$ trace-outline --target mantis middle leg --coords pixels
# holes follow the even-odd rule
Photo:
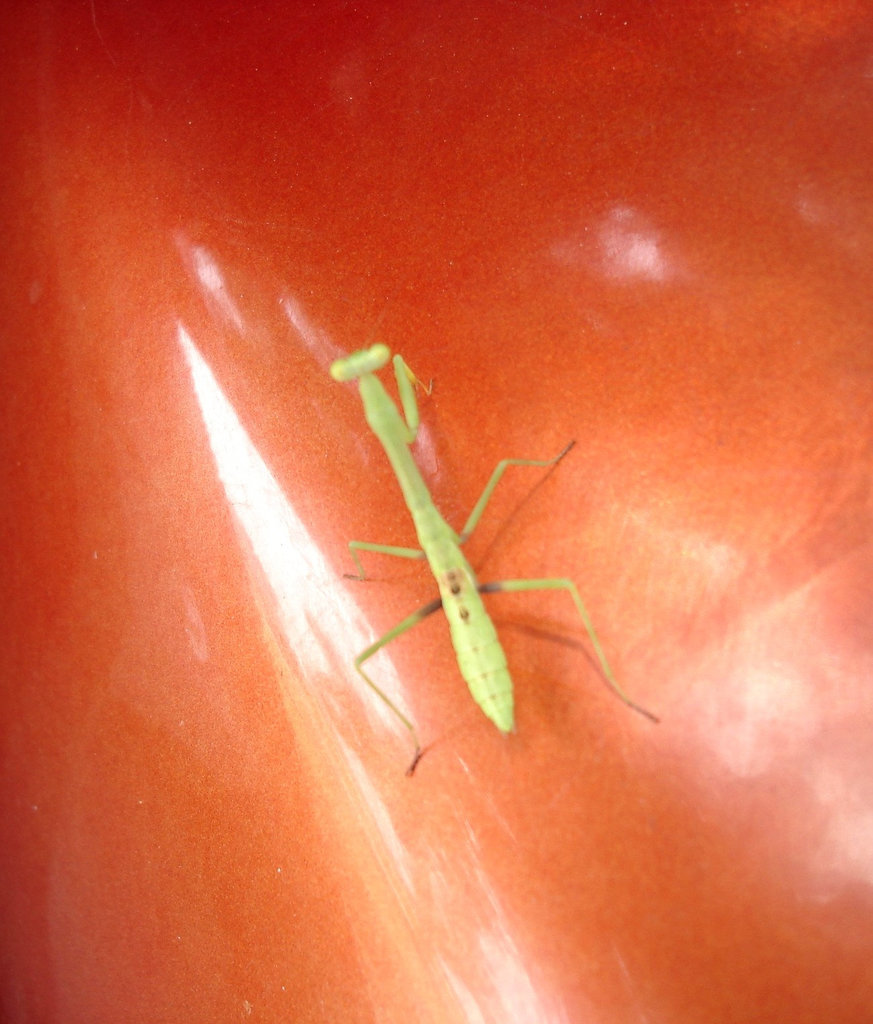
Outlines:
[[[359,551],[368,551],[398,557],[410,559],[425,559],[425,553],[420,549],[401,547],[366,542],[350,541],[349,548],[358,571],[358,575],[344,574],[348,578],[362,580],[366,580],[367,578],[357,553]]]

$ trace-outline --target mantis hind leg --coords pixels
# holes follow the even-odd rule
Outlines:
[[[407,631],[430,614],[438,610],[442,605],[442,600],[438,598],[425,605],[407,617],[364,650],[355,660],[355,667],[366,683],[381,699],[408,730],[415,746],[414,758],[406,771],[407,776],[412,775],[424,752],[421,747],[415,727],[410,720],[367,674],[363,669],[363,663],[393,640]]]
[[[610,687],[627,706],[654,722],[659,722],[658,717],[632,700],[617,682],[606,658],[595,630],[575,585],[571,580],[564,578],[552,578],[550,579],[519,579],[496,582],[479,585],[478,589],[480,593],[514,592],[544,590],[564,590],[569,592],[579,613],[598,659],[603,674]]]
[[[568,453],[576,442],[571,440],[559,454],[548,460],[518,459],[505,459],[498,463],[494,470],[459,536],[459,543],[464,543],[472,533],[479,521],[497,485],[507,468],[511,466],[524,466],[547,467],[555,465]]]

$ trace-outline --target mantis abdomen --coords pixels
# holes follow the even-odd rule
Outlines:
[[[461,674],[468,686],[472,697],[486,715],[503,734],[514,731],[514,709],[513,686],[505,655],[494,626],[484,606],[469,564],[462,558],[463,563],[445,572],[435,573],[440,590],[443,608],[449,623],[452,640]]]

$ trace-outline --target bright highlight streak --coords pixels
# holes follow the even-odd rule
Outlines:
[[[336,579],[336,572],[328,563],[247,434],[236,413],[187,331],[179,326],[179,341],[188,363],[218,473],[228,500],[277,603],[280,626],[289,651],[297,657],[302,681],[320,700],[329,697],[329,691],[349,693],[349,673],[336,671],[336,653],[350,666],[355,655],[368,644],[371,635],[356,605]],[[354,680],[350,691],[360,698],[369,714],[377,715],[396,732],[395,717]],[[397,694],[401,684],[387,657],[379,668],[386,687]]]

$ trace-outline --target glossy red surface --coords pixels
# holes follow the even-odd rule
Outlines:
[[[870,473],[873,432],[873,26],[867,5],[851,2],[523,4],[59,4],[46,1],[3,13],[3,586],[0,997],[6,1022],[226,1021],[631,1022],[859,1022],[873,1020],[873,643]],[[518,470],[500,488],[468,552],[484,579],[565,574],[577,580],[618,678],[663,720],[656,727],[624,708],[603,685],[571,605],[561,593],[490,598],[516,683],[517,734],[503,739],[470,702],[438,615],[375,660],[373,673],[409,710],[430,748],[412,781],[404,777],[409,740],[359,683],[351,662],[367,643],[435,593],[425,567],[374,557],[370,584],[347,581],[349,538],[411,544],[407,513],[353,388],[329,380],[330,360],[377,337],[400,350],[421,377],[434,377],[417,452],[439,506],[459,526],[499,457],[549,457],[572,437],[578,446],[552,473]]]

